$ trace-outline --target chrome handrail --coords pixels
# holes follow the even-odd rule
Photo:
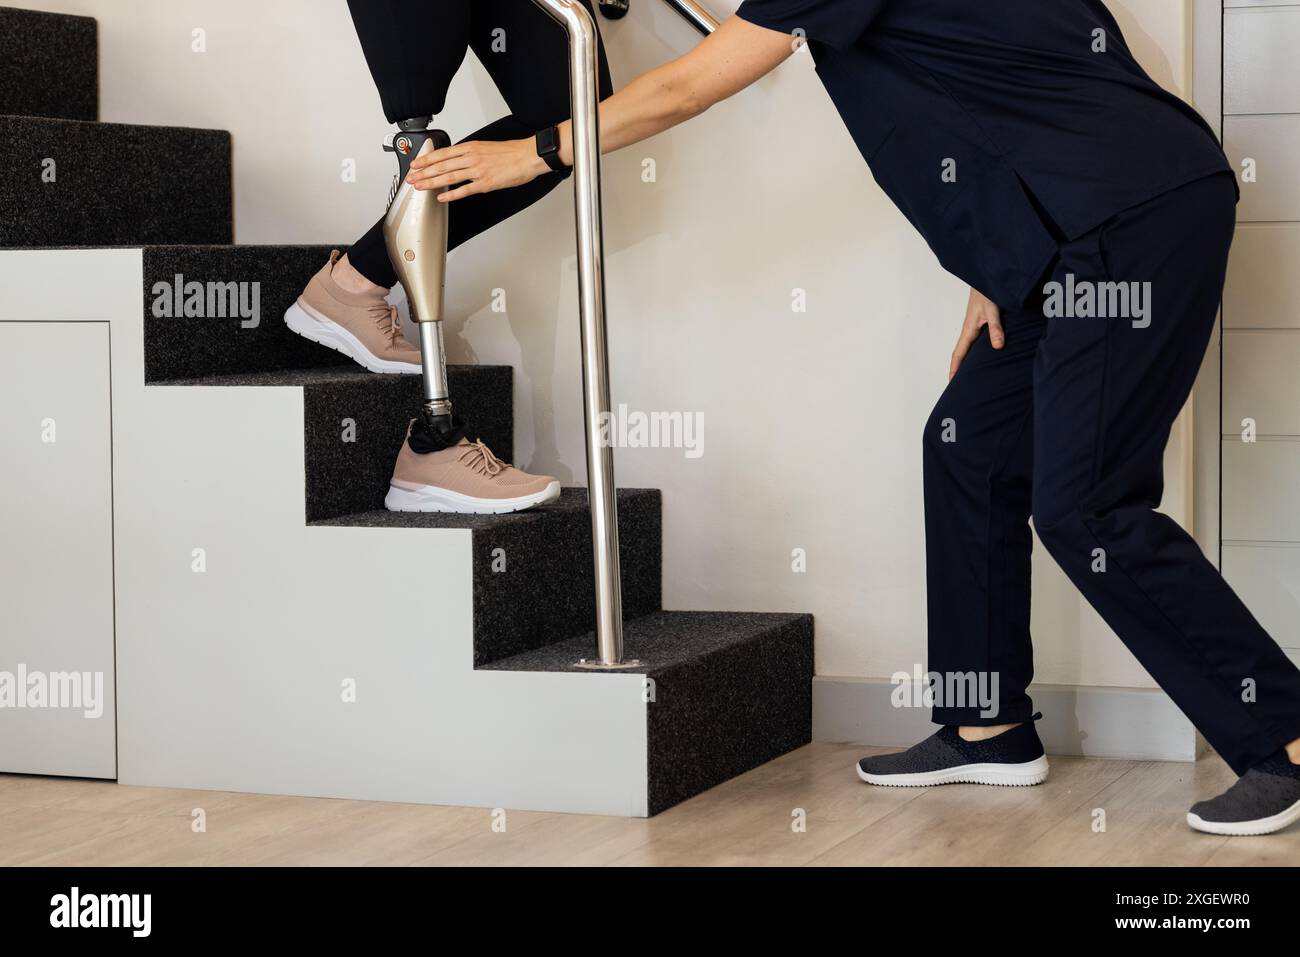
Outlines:
[[[713,33],[720,25],[718,20],[714,17],[702,6],[694,0],[664,0],[698,30],[706,36]]]
[[[695,0],[667,0],[665,1],[705,36],[715,32],[720,22]],[[598,0],[600,10],[610,19],[621,19],[628,12],[629,0]]]
[[[620,668],[637,664],[624,661],[617,515],[612,446],[606,432],[611,418],[605,314],[604,253],[598,113],[599,93],[599,39],[594,19],[579,0],[533,0],[567,30],[569,39],[573,164],[587,471],[591,517],[595,594],[597,659],[583,659],[578,665],[591,668]]]

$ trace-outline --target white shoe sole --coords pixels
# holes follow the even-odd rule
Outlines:
[[[1229,836],[1254,836],[1272,833],[1286,827],[1300,819],[1300,800],[1287,809],[1275,815],[1251,821],[1235,822],[1223,822],[1205,821],[1196,814],[1188,811],[1187,822],[1193,829],[1206,833]]]
[[[389,511],[402,512],[438,512],[468,514],[499,514],[515,512],[553,501],[560,496],[560,483],[554,480],[542,491],[525,496],[508,499],[483,499],[432,486],[425,486],[413,490],[390,485],[384,504]]]
[[[1048,778],[1049,764],[1045,755],[1033,761],[1019,764],[985,763],[963,765],[937,771],[902,774],[869,774],[857,765],[858,776],[865,782],[875,785],[907,787],[918,787],[960,783],[969,783],[1008,786],[1028,786],[1040,784]]]
[[[316,312],[299,299],[285,313],[285,323],[294,332],[312,341],[344,354],[371,372],[385,374],[422,374],[421,364],[384,360],[374,355],[353,335],[341,326]]]

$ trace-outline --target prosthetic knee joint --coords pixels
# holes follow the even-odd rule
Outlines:
[[[448,235],[448,207],[436,200],[437,190],[416,190],[405,181],[415,157],[451,145],[447,133],[429,127],[432,117],[425,116],[400,122],[398,132],[387,137],[384,149],[397,155],[400,173],[385,220],[384,231],[387,250],[397,276],[405,290],[413,319],[418,325],[423,372],[424,406],[410,438],[415,451],[430,451],[456,442],[446,371],[442,328]]]

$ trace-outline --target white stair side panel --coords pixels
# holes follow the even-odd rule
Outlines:
[[[57,290],[75,270],[81,289],[103,283],[98,299],[112,324],[120,783],[618,815],[646,814],[646,712],[637,675],[475,672],[472,667],[470,534],[467,530],[305,527],[302,392],[294,388],[144,387],[140,253],[134,250],[122,296],[123,251],[48,251],[23,262],[21,285]],[[204,548],[206,572],[193,572],[193,549]],[[346,679],[356,681],[356,703],[341,700]],[[15,298],[41,299],[31,287]]]

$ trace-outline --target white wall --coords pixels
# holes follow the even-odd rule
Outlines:
[[[705,455],[689,461],[673,450],[621,450],[617,459],[620,484],[663,487],[665,495],[665,598],[670,607],[810,611],[817,615],[819,674],[881,676],[925,660],[920,430],[945,381],[949,353],[963,315],[966,289],[941,271],[925,246],[874,185],[803,53],[778,72],[701,119],[608,159],[605,166],[611,360],[615,400],[636,409],[704,413]],[[386,126],[342,0],[14,0],[22,5],[98,16],[101,29],[102,114],[105,120],[219,127],[234,131],[238,242],[244,243],[349,242],[381,213],[394,165],[378,148]],[[517,370],[518,462],[578,482],[583,476],[571,192],[567,188],[456,254],[449,284],[451,359],[512,364]],[[1040,551],[1035,568],[1038,677],[1046,682],[1148,686],[1150,680]],[[1110,0],[1131,43],[1157,80],[1181,92],[1187,71],[1186,0]],[[692,30],[656,0],[634,0],[628,19],[602,23],[617,83],[684,51],[697,39]],[[441,122],[457,137],[505,111],[498,95],[472,57],[458,76]],[[1185,519],[1187,449],[1179,437],[1171,451],[1167,508]],[[808,550],[807,574],[790,572],[792,548]],[[507,290],[508,314],[489,311],[491,290]],[[794,288],[807,289],[808,313],[791,314]],[[644,158],[657,161],[658,182],[641,182]],[[346,158],[357,160],[358,183],[340,181]],[[193,29],[206,30],[207,53],[191,52]],[[711,0],[719,15],[734,10],[737,0]]]

